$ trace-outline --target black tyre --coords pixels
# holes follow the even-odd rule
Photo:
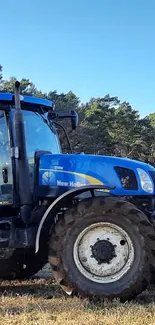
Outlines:
[[[57,281],[67,293],[73,293],[83,297],[98,298],[113,298],[118,297],[123,301],[132,299],[144,290],[150,282],[151,278],[151,269],[155,262],[155,237],[153,228],[144,214],[133,205],[125,201],[110,197],[101,197],[89,199],[82,201],[67,211],[62,219],[56,223],[55,230],[51,236],[49,244],[49,261],[51,264],[54,276]]]
[[[17,279],[21,280],[30,278],[31,277],[39,271],[47,262],[47,254],[46,257],[44,252],[44,256],[40,251],[37,255],[36,253],[35,255],[33,251],[26,251],[22,249],[8,250],[10,249],[0,249],[0,278],[8,280]]]

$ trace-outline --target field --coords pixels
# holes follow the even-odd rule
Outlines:
[[[1,282],[0,291],[0,325],[5,324],[13,325],[18,324],[24,325],[28,324],[33,325],[46,325],[50,324],[55,325],[124,325],[134,324],[143,325],[151,325],[155,324],[155,288],[152,287],[136,298],[136,300],[132,302],[122,304],[117,301],[109,302],[105,301],[101,306],[96,306],[90,303],[86,300],[75,299],[68,297],[66,297],[56,284],[49,279],[49,271],[40,272],[33,280],[18,282],[19,281],[5,282]],[[45,278],[39,278],[43,276]]]

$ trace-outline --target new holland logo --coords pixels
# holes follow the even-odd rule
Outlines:
[[[47,171],[43,173],[42,178],[42,185],[48,186],[49,184],[49,186],[55,183],[56,182],[56,178],[54,173],[50,171]]]

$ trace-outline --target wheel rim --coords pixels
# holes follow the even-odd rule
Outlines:
[[[103,283],[108,283],[117,281],[121,279],[124,274],[130,269],[134,259],[134,247],[131,239],[127,233],[123,229],[116,225],[111,223],[103,222],[99,222],[91,225],[84,229],[78,236],[74,245],[73,253],[74,261],[78,269],[85,277],[94,282]]]

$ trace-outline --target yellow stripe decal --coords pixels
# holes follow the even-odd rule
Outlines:
[[[95,178],[94,177],[79,173],[75,172],[61,170],[45,169],[41,169],[39,170],[46,171],[57,172],[66,173],[82,177],[88,181],[89,181],[91,185],[104,185],[102,182]]]

